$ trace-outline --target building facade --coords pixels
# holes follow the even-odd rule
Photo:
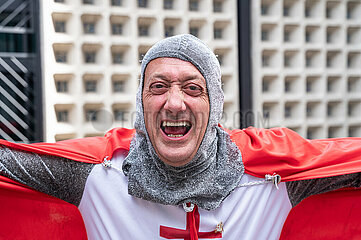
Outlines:
[[[221,123],[228,128],[238,128],[244,117],[240,111],[247,89],[243,89],[243,95],[239,95],[239,69],[243,66],[241,76],[245,71],[247,59],[238,65],[239,52],[237,32],[237,0],[78,0],[24,1],[8,0],[0,8],[0,40],[1,104],[0,113],[1,121],[0,136],[9,140],[30,142],[43,140],[49,142],[73,138],[102,135],[108,129],[119,126],[131,128],[135,117],[135,95],[138,85],[140,62],[146,51],[160,39],[182,33],[190,33],[205,41],[217,55],[221,64],[223,88],[225,92],[225,113]],[[257,127],[267,127],[286,126],[309,138],[361,136],[361,0],[252,0],[250,11],[250,78],[252,100],[246,106],[251,106],[252,117],[251,123]]]
[[[252,0],[252,42],[253,108],[258,118],[255,122],[266,127],[283,126],[291,128],[307,138],[323,138],[332,137],[361,136],[361,1],[357,0]]]
[[[27,142],[25,143],[43,141],[42,95],[41,68],[39,43],[40,39],[39,34],[39,2],[34,0],[9,0],[7,1],[1,1],[0,8],[0,138],[6,139],[12,141]]]
[[[215,53],[220,61],[223,75],[222,80],[225,93],[225,113],[223,123],[226,127],[235,128],[240,124],[234,121],[233,115],[239,110],[238,96],[237,47],[237,12],[236,1],[230,0],[118,0],[52,0],[42,2],[41,8],[42,12],[42,60],[44,93],[45,141],[55,141],[74,138],[103,135],[106,130],[118,126],[131,128],[135,117],[135,96],[139,81],[140,61],[148,49],[155,43],[163,38],[182,33],[190,33],[198,37],[207,43]]]

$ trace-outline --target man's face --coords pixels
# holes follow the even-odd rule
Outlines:
[[[144,80],[143,94],[142,98],[143,102],[145,123],[148,134],[154,148],[160,159],[165,163],[174,166],[181,166],[191,161],[195,155],[201,143],[207,127],[210,108],[205,79],[195,66],[188,62],[173,58],[157,58],[149,63],[145,71]]]

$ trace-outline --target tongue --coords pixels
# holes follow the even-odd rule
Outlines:
[[[174,127],[175,126],[171,127],[167,126],[169,127],[165,127],[164,130],[164,131],[167,135],[171,134],[176,135],[184,135],[186,132],[186,127],[178,127],[180,126]]]

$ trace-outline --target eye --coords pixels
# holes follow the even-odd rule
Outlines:
[[[152,93],[158,95],[165,93],[168,89],[168,86],[166,84],[162,83],[158,83],[160,82],[156,83],[153,83],[150,87],[151,94]]]
[[[200,86],[196,84],[190,84],[186,85],[183,89],[183,91],[187,94],[191,96],[197,96],[201,95],[204,91],[204,89]]]

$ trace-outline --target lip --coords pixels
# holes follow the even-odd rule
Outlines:
[[[159,130],[161,133],[162,137],[168,141],[183,141],[187,139],[190,133],[193,129],[193,124],[188,120],[180,120],[174,121],[176,120],[171,120],[163,119],[159,125]],[[183,136],[181,137],[171,137],[167,136],[163,130],[162,130],[160,126],[164,121],[171,122],[175,122],[173,123],[180,122],[188,122],[191,126],[187,133]]]

